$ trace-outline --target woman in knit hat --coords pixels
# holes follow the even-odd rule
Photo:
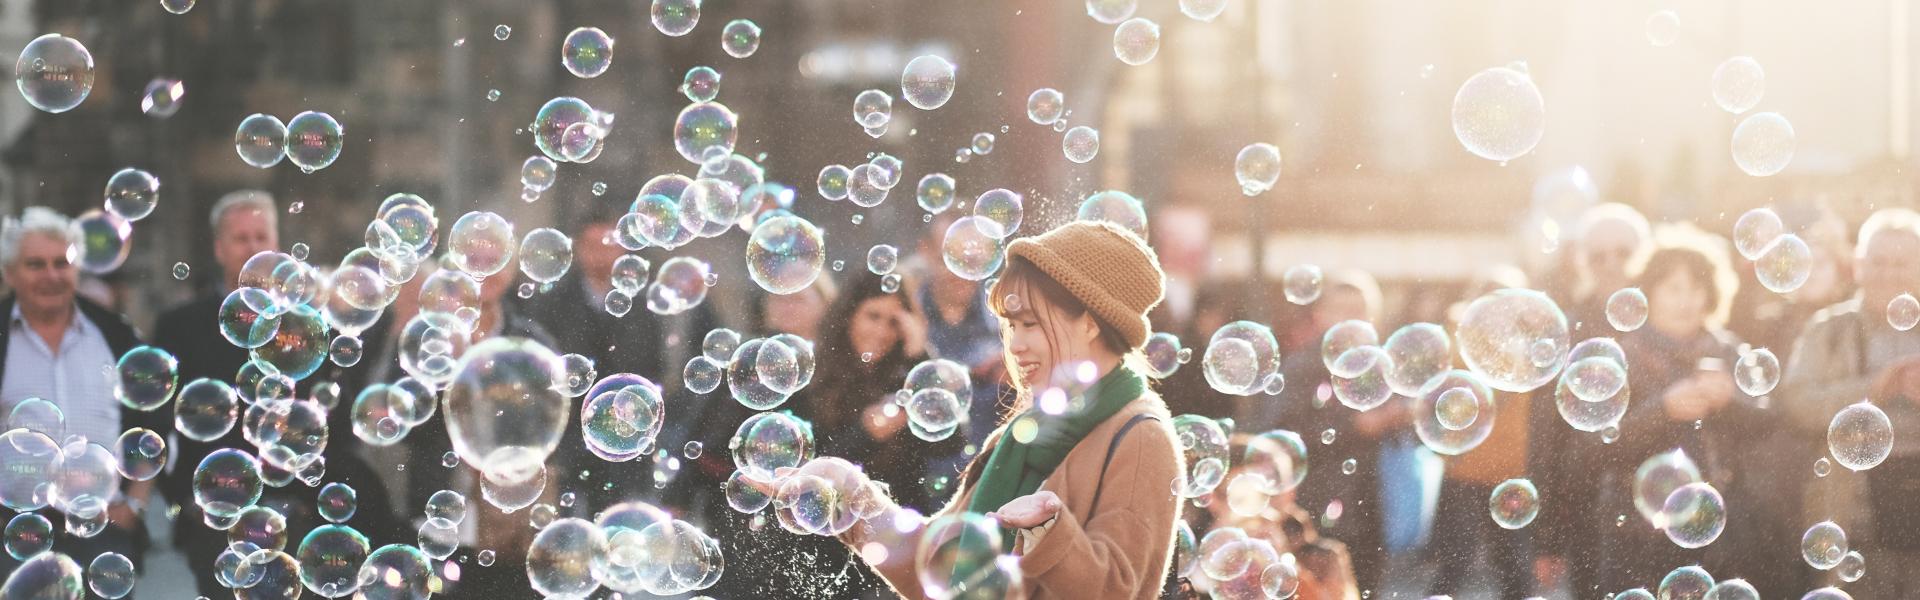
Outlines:
[[[1037,598],[1157,598],[1165,585],[1180,502],[1171,492],[1183,469],[1164,402],[1147,386],[1136,361],[1149,331],[1146,313],[1162,299],[1164,276],[1151,249],[1133,233],[1106,223],[1075,222],[1038,236],[1011,243],[1007,266],[990,292],[992,307],[1002,320],[1007,369],[1018,394],[1006,418],[965,471],[951,501],[933,517],[975,512],[995,519],[1002,528],[1000,548],[1017,557],[1017,579],[993,590],[973,589],[973,593],[1025,595]],[[922,573],[914,557],[927,520],[888,502],[884,509],[840,536],[905,598],[927,597],[922,581],[943,582],[949,573]]]

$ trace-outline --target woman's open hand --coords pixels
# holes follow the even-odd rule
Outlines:
[[[1039,526],[1055,518],[1063,508],[1063,503],[1053,492],[1044,490],[1020,497],[1010,501],[997,510],[990,512],[985,516],[998,520],[1002,525],[1019,529],[1027,529]]]

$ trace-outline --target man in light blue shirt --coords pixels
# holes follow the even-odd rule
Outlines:
[[[76,296],[77,269],[66,257],[73,241],[66,218],[47,208],[29,207],[19,219],[8,218],[0,231],[0,271],[14,295],[0,300],[0,313],[8,316],[7,326],[0,338],[0,415],[31,397],[49,401],[63,410],[65,428],[54,440],[63,444],[77,435],[111,450],[126,427],[149,426],[154,417],[145,413],[124,413],[114,394],[113,379],[117,356],[140,344],[136,332],[119,316]],[[88,539],[61,536],[55,548],[84,561],[108,549],[139,560],[132,541],[139,530],[138,515],[151,489],[151,482],[127,482],[107,506],[108,528]]]

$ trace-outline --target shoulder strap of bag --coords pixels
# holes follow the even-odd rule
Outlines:
[[[1114,434],[1107,452],[1104,458],[1095,492],[1087,514],[1081,519],[1085,521],[1090,520],[1097,511],[1104,488],[1105,475],[1112,460],[1124,437],[1134,426],[1144,421],[1158,419],[1150,414],[1142,413],[1135,415],[1128,421]]]

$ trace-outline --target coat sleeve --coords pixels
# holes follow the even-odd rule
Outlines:
[[[1181,502],[1171,494],[1171,483],[1179,475],[1181,459],[1174,446],[1169,430],[1164,425],[1139,428],[1124,439],[1105,476],[1105,489],[1096,513],[1086,520],[1070,511],[1062,511],[1051,529],[1019,562],[1027,588],[1055,598],[1122,598],[1157,597],[1165,574]]]
[[[1859,361],[1857,345],[1847,339],[1853,331],[1844,314],[1830,315],[1823,311],[1822,315],[1811,321],[1796,341],[1780,383],[1774,394],[1791,427],[1806,435],[1824,435],[1834,414],[1847,405],[1866,400],[1873,378],[1872,373],[1856,373],[1853,361]]]

